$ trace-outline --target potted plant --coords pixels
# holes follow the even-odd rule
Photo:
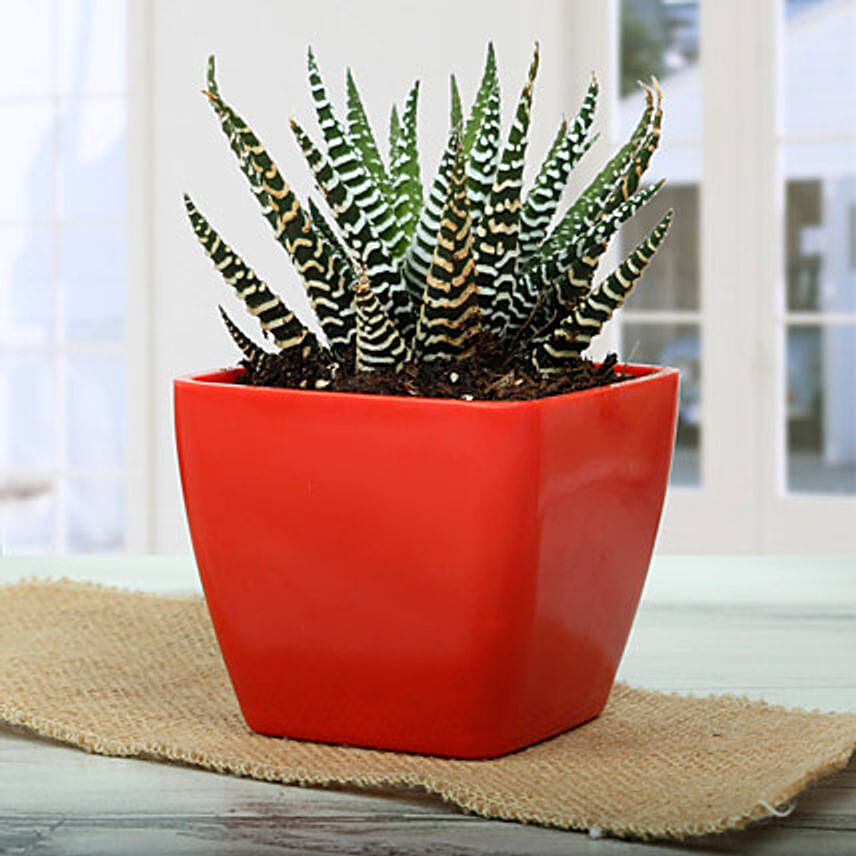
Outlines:
[[[309,79],[326,152],[293,120],[291,125],[333,216],[330,223],[313,201],[304,209],[251,129],[219,93],[211,59],[206,94],[275,235],[301,272],[326,342],[308,330],[185,197],[190,223],[208,255],[277,347],[274,353],[257,345],[220,311],[243,356],[240,367],[175,380],[177,443],[188,521],[204,591],[224,659],[248,726],[265,734],[467,758],[496,757],[596,717],[606,702],[643,586],[664,499],[674,438],[678,381],[675,370],[618,364],[614,354],[597,366],[581,353],[624,299],[666,236],[671,210],[611,275],[594,284],[595,269],[611,237],[660,187],[640,184],[661,132],[661,95],[656,83],[646,87],[643,115],[629,140],[550,229],[570,171],[588,149],[598,86],[593,78],[575,120],[563,122],[529,192],[521,190],[538,46],[504,146],[500,144],[499,87],[492,46],[467,120],[453,76],[450,138],[424,202],[416,142],[418,82],[391,117],[389,164],[381,159],[353,78],[347,73],[347,122],[336,117],[310,50]]]

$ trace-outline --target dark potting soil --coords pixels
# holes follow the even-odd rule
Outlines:
[[[332,362],[328,353],[308,349],[298,354],[279,353],[271,356],[261,370],[255,370],[245,362],[246,373],[236,382],[250,385],[389,395],[495,401],[531,400],[620,382],[631,377],[616,370],[617,355],[610,353],[599,366],[584,357],[558,374],[540,375],[522,359],[507,361],[499,351],[487,342],[480,342],[473,355],[462,360],[407,364],[398,372],[393,370],[355,371],[353,367]]]

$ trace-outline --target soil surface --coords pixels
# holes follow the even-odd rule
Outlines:
[[[505,361],[496,348],[482,341],[472,356],[456,361],[437,360],[426,363],[408,363],[398,372],[393,370],[355,371],[352,366],[331,362],[329,353],[316,350],[297,354],[279,353],[271,356],[261,370],[254,370],[247,362],[242,362],[248,372],[236,382],[250,385],[389,395],[495,401],[532,400],[619,382],[632,377],[616,371],[617,355],[611,352],[598,367],[589,359],[580,358],[577,363],[557,374],[540,375],[523,360]]]

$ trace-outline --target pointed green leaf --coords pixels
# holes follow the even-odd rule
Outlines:
[[[357,204],[349,188],[340,178],[327,156],[322,153],[296,121],[292,118],[291,127],[330,209],[333,214],[351,253],[365,268],[377,295],[386,310],[408,335],[412,332],[415,322],[412,306],[400,273],[384,244],[379,238],[371,223]]]
[[[567,139],[568,120],[564,119],[561,124],[522,207],[519,241],[520,256],[523,260],[534,251],[540,244],[554,213],[565,184],[563,172],[567,157],[561,158],[563,146]]]
[[[348,137],[342,125],[336,116],[328,96],[313,53],[309,48],[307,55],[307,63],[309,83],[319,125],[324,138],[330,163],[342,182],[352,194],[356,203],[369,221],[389,253],[403,255],[406,248],[406,239],[397,225],[393,210],[387,203],[383,193],[374,180],[369,169],[364,167],[359,150]]]
[[[219,88],[216,79],[216,68],[215,57],[213,54],[208,57],[206,80],[209,92],[213,95],[218,96],[219,94]]]
[[[188,194],[184,194],[184,204],[193,230],[204,250],[226,283],[232,287],[245,304],[249,312],[256,317],[265,333],[271,335],[279,348],[285,350],[301,347],[314,337],[284,304],[229,245],[224,242],[218,233],[198,210]]]
[[[654,197],[665,184],[664,178],[654,184],[636,190],[634,194],[606,213],[598,220],[592,226],[577,242],[574,248],[574,255],[578,257],[602,254],[606,249],[609,241],[621,225],[631,217]]]
[[[648,87],[644,87],[646,94],[646,104],[639,121],[627,143],[616,153],[580,195],[562,218],[539,251],[540,255],[547,256],[553,254],[569,241],[577,240],[582,229],[588,228],[596,217],[604,211],[612,201],[624,178],[633,167],[638,149],[645,141],[654,118],[655,106],[653,93]]]
[[[450,74],[450,130],[453,131],[460,128],[462,121],[462,109],[461,98],[457,82],[454,74]]]
[[[599,84],[593,72],[592,77],[580,107],[569,129],[569,133],[573,140],[573,144],[578,157],[582,155],[583,151],[577,151],[577,147],[581,147],[584,145],[593,121],[599,90]]]
[[[607,240],[619,225],[630,216],[660,188],[643,190],[637,195],[624,198],[624,194],[638,187],[640,177],[648,163],[659,139],[662,112],[658,98],[655,114],[654,92],[644,86],[646,93],[646,108],[630,140],[577,199],[548,238],[526,262],[524,276],[538,292],[554,284],[564,306],[576,299],[584,282],[590,283],[601,252],[593,248],[593,236],[603,220],[602,240]],[[634,148],[630,146],[634,141],[639,144]]]
[[[392,139],[391,163],[390,170],[393,186],[395,220],[405,237],[405,253],[414,234],[423,202],[423,193],[420,176],[420,169],[417,142],[417,117],[419,86],[419,81],[416,81],[408,94],[398,128],[398,132]],[[402,257],[396,251],[396,258]]]
[[[512,318],[515,309],[514,292],[517,281],[518,239],[519,233],[522,183],[534,84],[539,62],[539,48],[536,44],[526,83],[523,88],[505,147],[500,158],[496,176],[476,231],[477,282],[480,302],[486,313],[483,323],[494,334],[501,335]]]
[[[497,101],[499,96],[498,87],[499,87],[495,53],[493,43],[489,41],[483,73],[470,114],[463,132],[462,143],[465,155],[469,154],[477,138],[487,110],[488,103],[495,89]]]
[[[425,289],[428,271],[431,264],[443,209],[448,196],[452,170],[454,165],[458,135],[450,133],[430,193],[421,211],[410,248],[405,258],[403,270],[408,290],[416,302],[421,301]]]
[[[566,251],[542,261],[540,268],[543,282],[552,282],[558,304],[563,307],[573,303],[590,289],[600,258],[607,248],[609,241],[621,225],[651,199],[666,182],[662,178],[657,184],[643,188],[599,219],[574,243],[569,243]]]
[[[404,340],[369,284],[369,280],[365,271],[361,271],[359,279],[354,291],[354,298],[357,320],[357,340],[356,365],[358,370],[369,371],[380,369],[400,369],[410,357],[410,353]]]
[[[465,157],[459,136],[455,133],[456,151],[447,199],[443,210],[432,261],[428,274],[414,345],[423,361],[459,359],[472,353],[480,330],[480,310],[475,280],[475,264],[472,249],[472,239],[465,180]]]
[[[311,196],[308,202],[309,211],[313,226],[324,238],[333,254],[348,265],[353,273],[354,282],[357,277],[357,273],[350,260],[349,253],[342,243],[339,236],[326,218],[324,214]]]
[[[568,181],[571,171],[597,138],[586,139],[593,119],[599,85],[593,75],[592,80],[578,112],[570,126],[563,124],[564,132],[560,130],[525,201],[521,215],[520,253],[522,261],[528,258],[542,243]]]
[[[550,329],[575,305],[589,293],[601,257],[607,248],[609,240],[621,225],[652,198],[664,185],[665,179],[639,190],[629,199],[603,217],[570,248],[563,269],[557,256],[536,260],[536,267],[529,266],[523,273],[517,293],[526,297],[523,307],[528,317],[516,334],[518,340],[524,343]]]
[[[656,107],[650,128],[640,143],[634,155],[633,161],[625,172],[615,197],[607,206],[607,211],[614,205],[627,200],[635,193],[655,151],[659,144],[661,134],[662,118],[662,94],[657,79],[652,77],[653,89],[656,94]],[[651,90],[644,86],[649,96]]]
[[[393,104],[390,111],[389,132],[388,137],[389,161],[391,165],[394,160],[396,148],[400,143],[399,139],[401,130],[400,127],[400,121],[397,106]],[[393,178],[390,174],[390,181],[392,182]]]
[[[596,286],[555,328],[536,348],[533,354],[534,365],[541,373],[551,373],[560,371],[577,359],[625,300],[644,270],[651,261],[665,238],[673,217],[673,211],[669,210],[661,220],[612,274]]]
[[[238,159],[240,167],[249,181],[254,192],[258,193],[260,181],[258,173],[250,165],[244,143],[232,119],[232,111],[222,102],[216,77],[215,56],[211,55],[208,60],[207,73],[206,79],[208,88],[202,92],[209,98],[209,102],[214,109],[230,147]]]
[[[348,69],[346,75],[348,135],[360,153],[362,163],[369,173],[388,206],[392,206],[393,200],[391,183],[377,146],[368,118],[351,71]]]
[[[219,96],[209,91],[208,96],[244,172],[278,241],[285,249],[303,278],[309,299],[333,348],[339,350],[350,337],[350,329],[353,325],[353,313],[340,316],[330,311],[330,304],[336,304],[342,289],[332,252],[323,237],[313,228],[311,220],[282,176],[262,144],[240,116]]]
[[[218,306],[221,317],[232,339],[243,354],[247,367],[257,372],[265,369],[273,356],[255,343],[239,329],[227,314],[222,306]]]
[[[496,171],[500,148],[500,92],[498,84],[490,93],[478,134],[470,151],[466,167],[469,204],[474,233],[480,222],[486,202],[496,176]]]

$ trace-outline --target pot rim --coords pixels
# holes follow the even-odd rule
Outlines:
[[[234,366],[182,375],[173,379],[173,388],[188,387],[200,387],[231,390],[230,394],[275,397],[310,396],[319,401],[350,397],[353,401],[372,402],[376,405],[382,402],[418,402],[430,407],[463,407],[469,409],[477,408],[494,410],[532,406],[547,402],[571,398],[578,400],[610,394],[620,388],[653,382],[666,377],[679,374],[679,369],[672,367],[638,363],[618,363],[615,368],[635,376],[631,379],[596,387],[532,399],[508,401],[465,400],[456,398],[439,398],[341,391],[261,386],[249,386],[233,383],[234,379],[247,371],[243,367]]]

